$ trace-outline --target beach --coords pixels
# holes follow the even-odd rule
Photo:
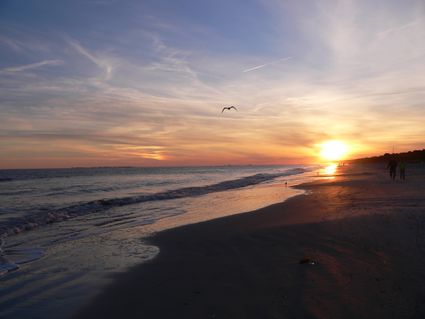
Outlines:
[[[312,168],[300,166],[224,166],[217,167],[139,168],[95,168],[16,170],[0,171],[0,178],[7,179],[0,182],[0,312],[0,318],[22,318],[65,319],[70,317],[84,304],[99,293],[114,275],[153,258],[157,255],[159,248],[145,242],[144,238],[163,230],[254,210],[281,202],[304,191],[285,186],[285,182],[294,185],[311,181]]]
[[[425,314],[425,214],[425,171],[423,167],[408,166],[406,182],[390,180],[384,165],[367,166],[348,165],[338,169],[334,178],[318,178],[314,182],[298,186],[307,192],[280,203],[251,212],[161,231],[149,239],[149,243],[160,248],[157,258],[115,276],[112,283],[76,313],[75,318],[278,318],[422,318]],[[300,263],[303,259],[311,262]]]
[[[130,0],[48,1],[0,1],[0,319],[140,318],[151,319],[386,318],[425,318],[425,0],[397,1],[264,1]]]

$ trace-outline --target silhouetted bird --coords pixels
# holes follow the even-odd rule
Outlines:
[[[226,110],[231,110],[232,108],[236,110],[237,112],[237,108],[235,106],[231,106],[229,107],[225,107],[223,108],[221,113],[222,113]]]

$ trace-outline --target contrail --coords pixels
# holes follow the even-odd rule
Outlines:
[[[377,33],[377,36],[380,37],[384,37],[392,33],[405,30],[415,26],[419,24],[420,21],[418,20],[414,20],[409,23],[399,26],[387,29]]]
[[[10,67],[0,70],[0,73],[13,73],[20,72],[32,69],[39,68],[45,66],[55,66],[60,65],[64,63],[62,60],[45,60],[40,62],[29,64],[19,66],[11,67]]]
[[[243,74],[244,73],[260,69],[267,66],[292,59],[292,57],[286,57],[268,63],[256,66],[243,70]]]

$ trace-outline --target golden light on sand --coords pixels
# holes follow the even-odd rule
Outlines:
[[[320,155],[324,160],[331,161],[337,161],[342,160],[347,153],[348,149],[347,145],[343,142],[342,141],[332,140],[333,141],[328,141],[321,144],[320,147],[321,148]]]

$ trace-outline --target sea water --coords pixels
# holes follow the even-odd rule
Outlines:
[[[151,168],[87,168],[20,170],[0,170],[0,317],[15,318],[67,318],[92,297],[108,282],[111,275],[154,257],[159,253],[159,248],[144,244],[144,239],[153,233],[164,229],[249,211],[282,201],[302,191],[286,187],[308,180],[314,167],[298,166],[224,166],[220,167]]]

